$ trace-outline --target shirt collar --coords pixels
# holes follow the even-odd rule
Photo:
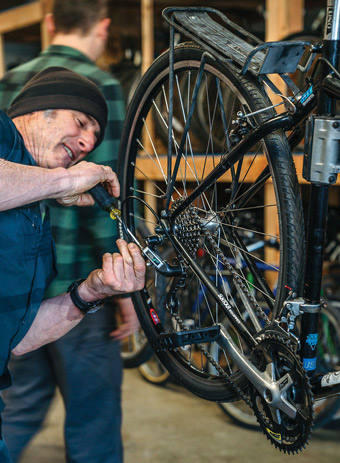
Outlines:
[[[48,48],[40,53],[40,56],[58,55],[59,54],[65,56],[71,57],[80,61],[85,61],[89,63],[93,64],[93,61],[83,53],[76,49],[68,46],[58,45],[50,45]]]

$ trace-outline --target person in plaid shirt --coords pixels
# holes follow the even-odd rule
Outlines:
[[[99,311],[84,318],[80,324],[60,340],[12,360],[10,368],[14,379],[12,388],[3,393],[6,406],[3,416],[3,433],[13,461],[17,462],[23,450],[33,436],[40,428],[58,386],[63,398],[66,410],[65,429],[66,462],[80,463],[84,462],[118,463],[123,460],[121,436],[121,395],[122,365],[119,340],[135,331],[138,326],[138,321],[130,298],[116,298]],[[48,29],[52,36],[52,44],[36,58],[8,72],[0,83],[0,108],[7,110],[11,102],[27,81],[38,72],[50,66],[63,66],[85,76],[98,85],[105,97],[108,107],[108,123],[104,139],[100,146],[91,153],[88,160],[100,164],[109,165],[115,172],[119,142],[125,111],[122,91],[116,79],[96,66],[95,62],[105,49],[108,35],[110,0],[55,0],[53,15],[48,15],[46,21]],[[51,297],[62,292],[76,279],[86,277],[91,270],[100,264],[102,254],[108,251],[114,252],[118,226],[98,207],[64,207],[50,201],[52,233],[56,243],[59,274],[51,285],[45,297]],[[123,323],[118,329],[115,315],[118,310]]]

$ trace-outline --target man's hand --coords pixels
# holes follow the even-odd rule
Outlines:
[[[42,167],[23,165],[0,159],[0,170],[2,174],[0,185],[0,212],[45,199],[58,199],[62,204],[69,205],[75,204],[85,206],[93,205],[94,201],[91,195],[84,193],[99,183],[103,183],[111,196],[119,197],[120,188],[117,176],[109,166],[98,165],[90,162],[82,161],[75,165],[66,169],[62,167],[49,169]]]
[[[117,340],[121,340],[124,338],[129,336],[137,331],[140,327],[138,318],[135,311],[131,298],[116,298],[115,302],[117,305],[119,312],[119,317],[121,321],[120,326],[116,330],[111,332],[110,335],[113,339]]]
[[[63,192],[58,199],[59,203],[66,206],[70,206],[74,205],[81,206],[91,206],[94,204],[94,200],[91,195],[85,192],[99,183],[103,183],[105,187],[111,196],[118,197],[120,192],[120,185],[116,174],[109,166],[99,165],[89,162],[83,161],[67,169],[69,176],[69,185],[67,193]]]
[[[119,239],[117,243],[120,254],[116,253],[112,254],[106,253],[103,257],[102,269],[93,271],[84,282],[80,285],[78,289],[80,297],[88,302],[124,293],[129,293],[143,289],[145,282],[145,262],[139,249],[135,244],[131,243],[127,244],[125,240]]]
[[[145,282],[145,262],[138,247],[132,243],[128,244],[123,240],[118,240],[117,243],[120,253],[110,254],[108,253],[103,256],[103,262],[102,269],[93,271],[83,283],[78,287],[78,291],[81,298],[88,302],[123,293],[129,293],[143,289]],[[76,308],[71,299],[69,293],[64,293],[53,298],[44,300],[29,330],[23,339],[13,350],[15,354],[20,355],[36,349],[43,345],[57,340],[80,322],[84,315],[80,310]]]

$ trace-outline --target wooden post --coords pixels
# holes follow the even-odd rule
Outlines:
[[[290,34],[304,30],[303,29],[304,7],[304,0],[266,0],[266,28],[265,41],[273,41],[280,40]]]
[[[53,4],[53,0],[39,0],[41,1],[42,9],[42,18],[40,27],[41,35],[41,49],[43,50],[47,48],[50,45],[51,41],[51,37],[48,32],[46,27],[45,18],[46,14],[51,13]]]
[[[141,0],[141,37],[142,59],[142,66],[141,70],[143,76],[152,63],[154,58],[154,15],[153,0]],[[147,116],[146,123],[148,128],[149,134],[148,136],[145,132],[143,138],[143,143],[148,153],[153,154],[153,147],[150,138],[155,142],[155,133],[154,122],[151,116]],[[157,191],[154,185],[148,181],[144,181],[144,189],[149,194],[147,198],[145,198],[148,203],[153,209],[157,211],[157,200],[155,196]],[[148,208],[145,208],[145,218],[152,223],[154,220],[154,216]]]
[[[265,41],[276,41],[281,40],[290,34],[301,31],[303,30],[304,8],[304,0],[266,0],[266,7],[265,26],[266,30],[265,37]],[[282,94],[286,94],[287,90],[282,80],[279,76],[271,76],[271,79],[277,87],[281,90]],[[274,103],[277,103],[282,101],[280,97],[276,96],[270,92],[270,96]],[[279,107],[279,112],[282,107]]]
[[[142,73],[143,75],[153,62],[154,54],[154,15],[153,0],[141,0],[141,36],[142,58]]]

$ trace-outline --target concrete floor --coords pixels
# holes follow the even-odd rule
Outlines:
[[[166,387],[158,387],[145,382],[136,370],[127,370],[125,374],[123,403],[124,417],[123,433],[125,450],[125,463],[262,463],[267,460],[273,463],[283,463],[293,460],[297,463],[321,463],[340,462],[340,429],[328,429],[316,430],[306,450],[299,455],[291,456],[282,454],[272,446],[260,432],[246,430],[232,424],[216,404],[204,401],[188,393],[173,383]],[[44,428],[27,449],[20,463],[64,463],[64,457],[62,430],[63,408],[60,400],[57,396]]]

